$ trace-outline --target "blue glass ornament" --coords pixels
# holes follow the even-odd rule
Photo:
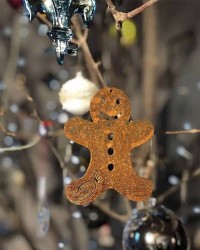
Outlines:
[[[78,45],[72,42],[71,41],[73,37],[73,33],[71,28],[72,24],[71,19],[74,14],[80,14],[83,20],[83,22],[86,28],[89,28],[89,25],[93,17],[96,7],[95,0],[24,0],[24,5],[28,16],[31,21],[36,15],[38,13],[36,12],[45,13],[52,24],[52,28],[48,32],[48,37],[52,40],[56,50],[57,57],[58,63],[62,65],[64,61],[64,55],[68,54],[73,56],[77,54]]]

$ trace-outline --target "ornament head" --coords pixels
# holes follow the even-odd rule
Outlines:
[[[120,90],[116,88],[111,88],[107,87],[109,88],[100,89],[93,97],[90,106],[90,114],[94,122],[98,122],[98,121],[103,119],[106,120],[115,120],[120,119],[126,120],[128,121],[130,117],[131,108],[128,97]]]

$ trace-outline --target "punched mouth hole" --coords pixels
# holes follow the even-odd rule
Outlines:
[[[116,101],[116,105],[117,103],[119,106],[120,102],[120,99],[117,99]]]
[[[119,113],[115,116],[110,116],[102,112],[100,112],[99,117],[103,119],[110,120],[114,120],[119,119],[122,115],[123,114]]]
[[[108,154],[111,155],[113,155],[114,151],[113,148],[109,148],[108,150]]]
[[[108,139],[111,140],[115,139],[114,138],[114,134],[113,133],[109,133],[108,135]]]
[[[116,117],[115,115],[115,119],[119,119],[122,115],[120,112]]]
[[[111,171],[115,170],[114,169],[114,165],[113,164],[109,164],[108,166],[108,170]]]

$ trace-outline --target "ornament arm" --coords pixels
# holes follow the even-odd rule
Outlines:
[[[130,133],[131,141],[130,139],[131,144],[131,148],[133,148],[145,143],[153,137],[154,131],[153,125],[148,121],[132,121],[131,123],[130,121],[129,128]]]
[[[88,142],[91,140],[87,139],[92,136],[92,123],[88,121],[84,120],[79,117],[73,117],[75,118],[71,118],[67,123],[66,122],[64,128],[65,136],[69,139],[77,143],[86,147],[88,147]]]

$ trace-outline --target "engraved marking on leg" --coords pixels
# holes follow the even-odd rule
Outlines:
[[[78,188],[77,193],[78,200],[82,201],[86,200],[94,194],[97,188],[97,181],[96,183],[93,179],[92,181],[88,181],[84,183]]]

